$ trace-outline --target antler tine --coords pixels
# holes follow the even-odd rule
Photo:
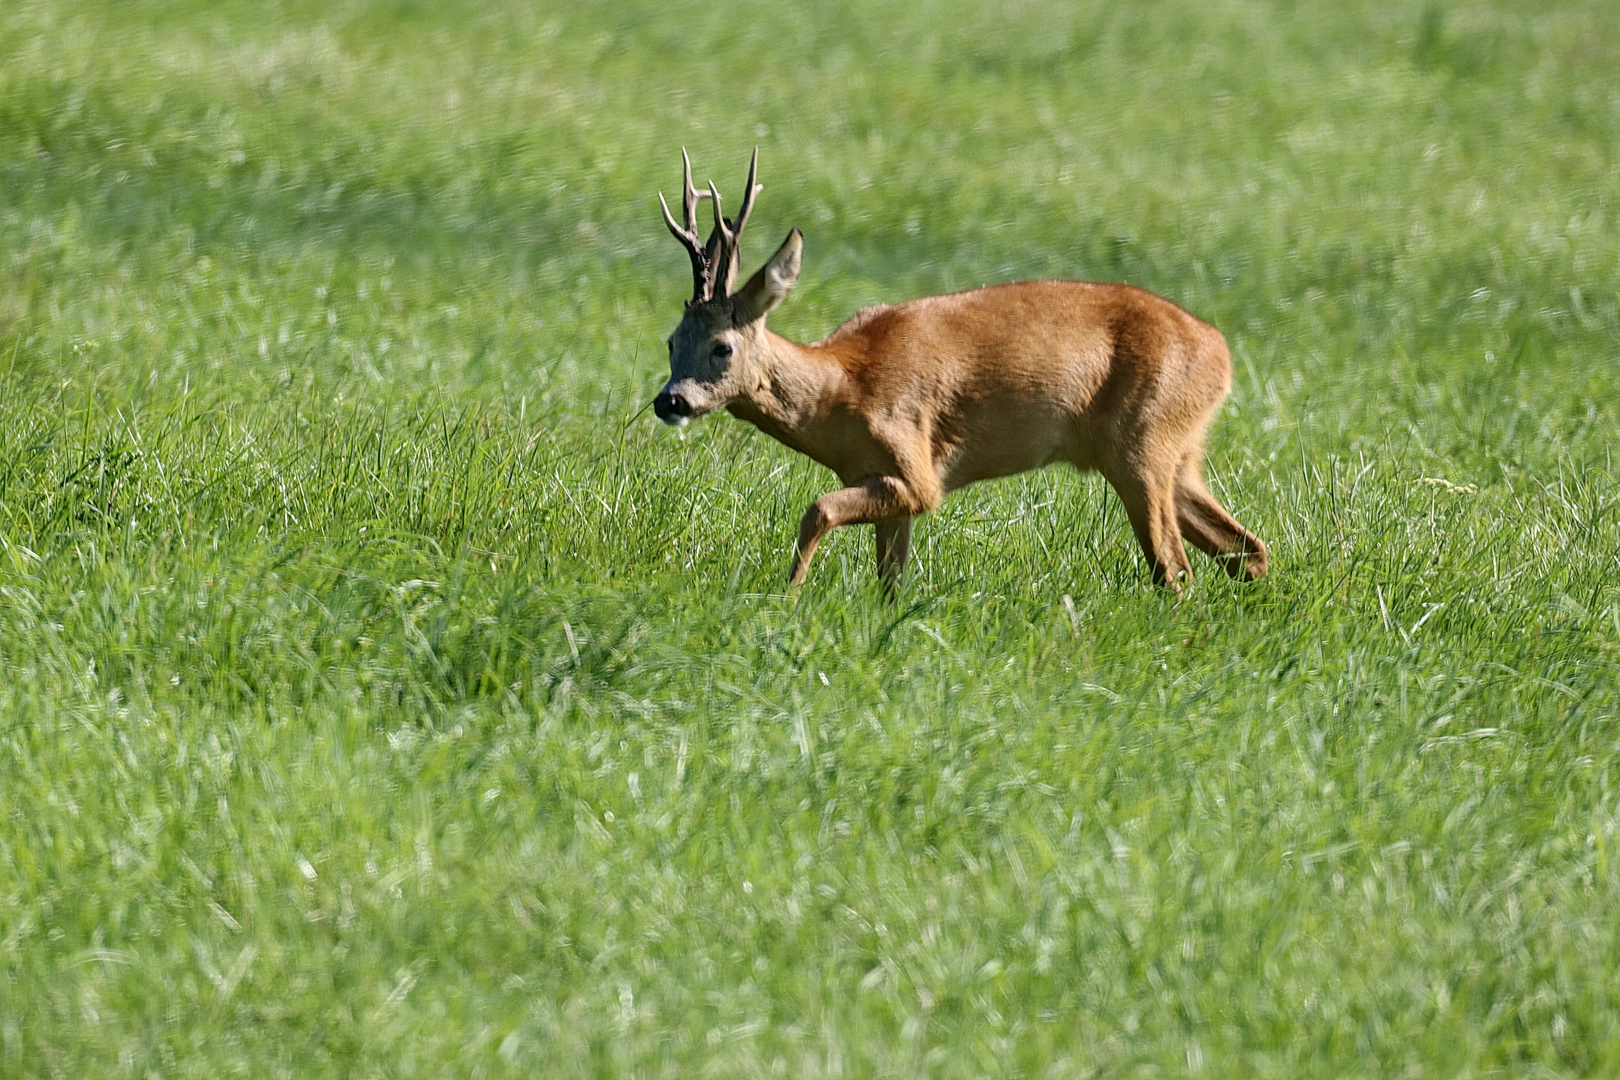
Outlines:
[[[682,151],[683,165],[683,207],[686,230],[695,237],[697,232],[696,215],[696,204],[701,199],[709,197],[709,192],[699,192],[693,184],[691,167],[687,150],[683,147]]]
[[[731,223],[723,217],[721,198],[714,183],[710,180],[708,195],[713,199],[712,206],[716,230],[721,236],[723,245],[722,252],[734,241],[735,234]]]
[[[735,229],[736,239],[740,242],[741,235],[751,213],[756,196],[763,186],[756,184],[758,159],[758,150],[757,145],[753,150],[746,184],[742,207],[736,219]]]
[[[695,264],[701,261],[707,264],[702,245],[695,232],[681,227],[675,220],[662,193],[659,191],[658,195],[663,216],[666,226],[673,236],[679,240],[693,258]]]
[[[663,216],[666,226],[672,234],[686,246],[692,246],[686,242],[691,234],[681,228],[676,222],[661,191],[658,194]]]

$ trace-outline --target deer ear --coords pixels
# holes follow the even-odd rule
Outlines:
[[[794,227],[772,258],[758,270],[734,296],[734,324],[744,325],[762,318],[779,304],[795,286],[800,269],[803,241],[802,232]]]

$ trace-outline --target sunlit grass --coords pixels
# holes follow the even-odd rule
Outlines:
[[[1364,1076],[1603,1075],[1620,1069],[1620,830],[1613,776],[1620,761],[1620,497],[1611,451],[1620,416],[1618,17],[1608,4],[979,5],[898,5],[25,4],[0,7],[0,1072],[8,1076]],[[653,196],[678,181],[679,147],[730,193],[757,143],[766,187],[749,232],[754,259],[794,224],[807,232],[805,276],[772,326],[813,339],[862,304],[1040,274],[1131,281],[1179,301],[1228,333],[1236,386],[1210,441],[1214,489],[1273,548],[1273,577],[1240,588],[1195,555],[1199,579],[1180,604],[1152,588],[1113,494],[1096,479],[1052,471],[963,492],[918,526],[913,576],[893,607],[878,598],[868,531],[832,536],[798,596],[782,586],[797,517],[831,477],[723,415],[675,436],[646,413],[688,277]]]

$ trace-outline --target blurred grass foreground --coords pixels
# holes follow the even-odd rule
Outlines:
[[[1605,0],[1557,2],[775,3],[8,3],[0,9],[0,1067],[4,1077],[1584,1077],[1620,1074],[1620,489],[1613,452],[1620,409],[1620,8]],[[763,165],[748,268],[794,224],[807,233],[805,275],[772,326],[810,340],[865,304],[1039,275],[1129,281],[1177,300],[1228,334],[1237,384],[1210,441],[1214,488],[1273,547],[1273,577],[1242,589],[1208,564],[1181,604],[1152,588],[1113,494],[1094,479],[1052,470],[966,491],[919,525],[912,578],[893,608],[877,596],[867,529],[833,536],[797,598],[781,586],[797,516],[831,479],[805,460],[722,415],[676,437],[646,412],[687,287],[686,260],[659,223],[654,192],[676,188],[681,146],[731,195],[756,144]]]

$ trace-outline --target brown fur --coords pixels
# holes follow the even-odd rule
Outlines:
[[[733,295],[691,302],[671,341],[672,376],[659,401],[681,400],[683,421],[721,407],[832,470],[846,486],[815,501],[803,518],[788,581],[801,584],[820,539],[832,528],[861,523],[876,525],[880,577],[891,592],[905,568],[913,519],[968,484],[1061,462],[1102,473],[1118,493],[1156,581],[1175,587],[1192,576],[1183,537],[1217,560],[1232,576],[1253,580],[1267,572],[1266,546],[1213,499],[1199,474],[1204,434],[1230,388],[1230,360],[1221,333],[1170,302],[1129,285],[1033,280],[862,310],[821,341],[803,346],[767,330],[764,317],[796,283],[803,238],[794,230],[773,258]]]

